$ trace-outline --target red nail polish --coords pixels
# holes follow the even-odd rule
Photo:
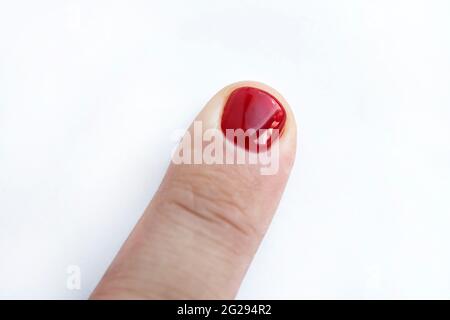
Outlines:
[[[256,130],[256,136],[251,136],[245,135],[245,149],[252,150],[252,143],[256,143],[256,151],[261,150],[261,145],[265,145],[267,149],[270,148],[273,138],[280,136],[286,121],[286,111],[280,102],[273,96],[267,92],[253,87],[242,87],[233,91],[230,95],[225,105],[222,116],[221,124],[221,128],[226,137],[230,140],[239,145],[237,135],[231,136],[227,133],[227,129],[234,129],[232,130],[242,129],[244,132],[250,129]],[[269,129],[277,129],[277,135],[272,135],[273,130]]]

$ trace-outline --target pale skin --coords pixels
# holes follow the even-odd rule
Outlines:
[[[171,164],[159,188],[139,221],[91,296],[92,299],[233,299],[276,210],[284,189],[295,158],[296,150],[296,125],[292,111],[285,99],[275,90],[261,83],[247,81],[232,84],[219,91],[206,105],[195,120],[202,121],[204,128],[219,128],[221,112],[229,94],[237,87],[248,86],[259,88],[268,92],[277,98],[283,105],[287,113],[287,120],[282,134],[278,141],[279,145],[279,171],[273,175],[261,175],[257,165],[207,165]]]

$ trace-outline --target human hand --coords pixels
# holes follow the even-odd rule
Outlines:
[[[268,163],[222,164],[202,164],[171,163],[159,189],[136,226],[92,295],[92,299],[227,299],[234,298],[247,269],[269,225],[278,204],[295,158],[296,140],[296,125],[292,112],[287,103],[274,89],[257,82],[239,82],[226,87],[217,93],[207,104],[195,120],[201,127],[202,135],[207,131],[220,133],[216,140],[226,150],[230,150],[230,140],[224,139],[223,130],[228,129],[274,129],[280,133],[268,146],[273,154],[271,161],[278,161],[271,172],[267,170]],[[188,150],[194,155],[199,147],[205,148],[205,140],[200,145],[184,144],[183,157]],[[237,148],[245,155],[268,153],[261,151],[252,154],[246,139],[245,145]],[[197,127],[193,124],[186,135],[195,136]]]

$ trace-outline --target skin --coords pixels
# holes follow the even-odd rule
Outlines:
[[[280,153],[279,170],[275,175],[261,175],[258,165],[207,165],[171,164],[157,192],[97,287],[91,295],[91,299],[231,299],[235,297],[241,282],[270,223],[278,205],[295,158],[296,142],[296,125],[292,111],[288,104],[278,92],[264,84],[256,82],[240,82],[229,85],[218,92],[206,105],[196,119],[202,121],[204,130],[211,128],[220,128],[221,112],[229,94],[235,89],[242,86],[249,86],[259,88],[272,94],[282,103],[287,113],[287,120],[281,136],[278,141]],[[193,127],[188,130],[192,133]]]

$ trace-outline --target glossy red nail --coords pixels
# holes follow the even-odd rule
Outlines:
[[[236,130],[241,129],[245,132],[250,129],[256,130],[256,151],[261,150],[260,146],[265,145],[268,149],[275,138],[281,136],[286,120],[286,111],[280,102],[272,95],[260,89],[249,87],[240,87],[231,93],[224,107],[221,123],[221,128],[227,139],[231,140],[238,145],[238,139],[236,135],[230,135],[230,129]],[[252,150],[251,144],[255,139],[247,135],[245,137],[245,149]],[[277,134],[273,136],[274,128]]]

